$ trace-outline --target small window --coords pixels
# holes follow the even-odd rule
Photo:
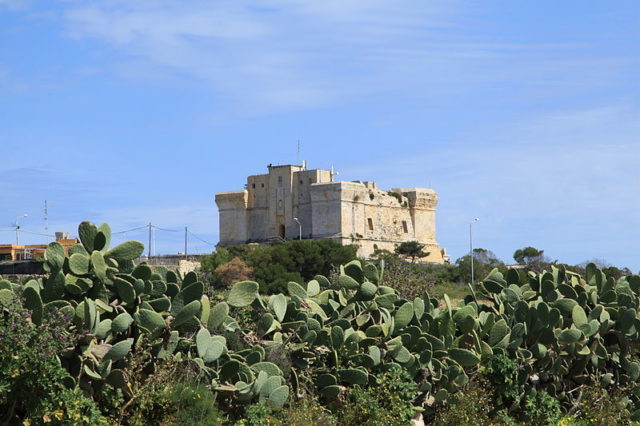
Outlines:
[[[304,183],[303,179],[302,181],[301,179],[299,182],[300,185],[303,185]]]
[[[264,183],[263,184],[262,182],[261,187],[264,188]]]
[[[279,236],[284,239],[285,237],[285,226],[281,224],[280,226],[279,224]]]
[[[368,218],[367,221],[368,225],[368,229],[371,230],[373,230],[373,223],[372,218]]]
[[[402,225],[404,233],[408,233],[408,228],[407,223],[406,221],[402,221]]]
[[[313,183],[312,178],[309,178],[308,181],[309,184],[312,184]]]
[[[373,245],[374,251],[380,250],[379,249],[377,244],[376,244]]]
[[[256,187],[255,183],[253,183],[252,186],[253,189],[257,188]]]
[[[282,184],[283,180],[282,176],[278,176],[278,183],[281,184]]]

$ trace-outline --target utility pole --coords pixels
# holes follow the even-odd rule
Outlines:
[[[148,225],[149,229],[149,237],[148,256],[148,260],[150,260],[151,256],[152,235],[152,226],[151,221]]]
[[[475,283],[474,282],[474,262],[473,249],[472,230],[472,226],[474,222],[478,222],[480,220],[476,217],[469,225],[470,250],[471,270],[471,284]]]
[[[185,228],[184,252],[185,259],[187,259],[188,241],[188,228],[186,225]]]
[[[16,228],[16,245],[19,245],[19,228],[20,230],[19,220],[24,217],[26,217],[29,215],[26,213],[22,215],[17,217],[16,218],[15,226]]]

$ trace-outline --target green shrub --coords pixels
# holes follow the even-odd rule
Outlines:
[[[539,391],[534,395],[528,395],[525,398],[521,418],[531,424],[540,425],[555,424],[562,418],[562,413],[559,401],[544,390],[543,391]]]
[[[356,258],[357,247],[352,245],[343,245],[333,240],[326,239],[322,240],[296,240],[273,246],[263,246],[253,247],[246,245],[232,246],[219,249],[211,255],[205,256],[202,262],[203,271],[212,272],[218,267],[230,261],[234,257],[238,257],[254,270],[254,278],[260,285],[260,292],[267,294],[286,292],[286,284],[291,281],[300,282],[311,280],[315,275],[329,275],[331,270]]]
[[[337,425],[337,419],[329,409],[321,405],[316,397],[306,396],[303,398],[294,402],[287,408],[281,410],[277,416],[280,422],[284,425],[298,426],[307,425],[317,425],[328,426]]]
[[[554,397],[542,389],[538,391],[531,388],[526,393],[525,378],[521,373],[521,369],[516,361],[502,353],[498,353],[490,358],[484,365],[481,372],[493,394],[493,399],[495,406],[492,415],[503,421],[510,421],[512,416],[529,424],[543,425],[557,423],[562,416],[561,403]]]
[[[406,425],[410,423],[416,412],[412,402],[417,395],[417,385],[413,380],[411,375],[399,367],[393,367],[389,371],[377,376],[374,385],[365,388],[355,387],[348,390],[344,398],[344,406],[337,411],[340,425],[359,425],[363,424],[380,425]]]
[[[307,283],[287,283],[287,294],[260,296],[258,283],[246,281],[234,284],[224,300],[212,306],[195,272],[184,275],[132,262],[145,249],[141,242],[127,242],[107,250],[108,225],[95,226],[83,221],[78,230],[84,245],[75,246],[70,258],[59,243],[52,243],[46,251],[49,276],[18,285],[0,280],[0,303],[2,307],[0,406],[9,414],[4,422],[102,422],[89,396],[112,422],[134,425],[180,423],[192,421],[215,424],[225,420],[215,407],[216,403],[229,419],[259,424],[281,423],[294,414],[314,416],[311,409],[299,409],[295,397],[305,393],[322,398],[342,424],[408,424],[415,414],[414,405],[437,410],[445,420],[448,406],[464,405],[463,396],[469,394],[475,418],[499,423],[573,421],[571,417],[560,418],[560,406],[577,421],[596,423],[622,423],[639,416],[640,340],[640,276],[630,276],[616,280],[603,274],[593,263],[586,266],[584,278],[561,267],[543,274],[493,270],[463,301],[445,295],[443,301],[424,293],[414,298],[408,287],[396,292],[375,267],[356,260],[340,267],[334,281],[319,276]],[[246,251],[245,255],[301,276],[328,265],[316,259],[320,247],[303,243]],[[466,384],[484,379],[493,401],[484,412]],[[420,280],[436,269],[422,265],[410,271]],[[56,321],[55,309],[64,311],[74,320]],[[600,382],[608,386],[590,396],[590,385]],[[465,422],[459,417],[449,408],[451,422]]]
[[[624,389],[618,388],[605,388],[599,385],[594,385],[583,388],[577,417],[588,424],[601,425],[614,425],[631,424],[631,415],[628,397],[625,394]]]
[[[279,423],[273,415],[273,409],[263,404],[254,404],[246,407],[244,411],[244,418],[236,423],[237,426],[265,426]]]
[[[220,425],[227,421],[224,415],[218,408],[214,396],[209,387],[199,384],[186,384],[180,383],[171,387],[167,393],[170,411],[175,411],[168,423],[178,425],[196,424],[205,426]]]
[[[492,390],[487,388],[486,384],[479,382],[471,382],[466,388],[453,396],[451,403],[442,407],[436,412],[433,424],[442,426],[453,425],[483,426],[490,423],[494,411]]]
[[[231,261],[234,256],[227,249],[223,248],[219,248],[215,251],[209,255],[202,256],[201,261],[201,270],[204,272],[212,272],[218,267]]]
[[[26,309],[16,299],[4,305],[0,312],[0,411],[4,416],[0,420],[11,422],[21,420],[27,423],[78,424],[101,424],[105,422],[94,402],[85,396],[78,387],[68,388],[66,384],[73,384],[73,381],[57,360],[56,355],[72,344],[77,337],[66,332],[69,319],[58,311],[50,313],[47,324],[37,326],[31,320],[31,312]]]
[[[439,298],[446,293],[453,299],[462,299],[470,293],[466,282],[460,280],[459,267],[455,265],[419,264],[401,261],[398,257],[389,252],[385,253],[381,251],[378,258],[385,260],[385,268],[383,280],[384,285],[394,288],[400,297],[411,299],[421,296],[426,291],[432,296]]]
[[[511,358],[502,353],[498,353],[490,358],[484,365],[482,372],[484,378],[486,378],[494,393],[497,408],[504,407],[510,407],[514,405],[519,405],[523,391],[523,387],[520,383],[519,374],[520,369],[517,363]]]

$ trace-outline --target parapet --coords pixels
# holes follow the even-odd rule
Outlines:
[[[428,188],[394,188],[393,191],[401,193],[408,198],[410,208],[435,209],[438,203],[438,197],[435,190]]]
[[[220,192],[215,195],[215,201],[217,205],[220,210],[235,209],[246,209],[248,205],[248,190],[242,190],[240,191],[236,191]]]

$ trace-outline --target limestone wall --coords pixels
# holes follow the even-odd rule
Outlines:
[[[313,238],[337,238],[342,235],[341,212],[341,186],[342,182],[334,183],[323,183],[312,185],[310,192],[311,202],[311,210],[312,234]]]
[[[248,192],[246,191],[239,191],[225,192],[216,194],[215,200],[219,210],[219,220],[220,242],[226,244],[243,244],[248,238],[248,232],[247,228],[248,224],[247,211]]]
[[[269,166],[269,174],[248,176],[246,190],[216,194],[216,202],[220,210],[220,245],[235,244],[250,241],[263,241],[273,238],[298,239],[300,231],[295,218],[302,224],[302,238],[333,238],[345,244],[357,243],[360,247],[358,254],[368,258],[377,248],[393,251],[400,242],[416,240],[426,245],[425,251],[431,252],[426,261],[443,262],[442,252],[436,240],[435,213],[438,200],[434,190],[422,188],[410,188],[394,189],[393,193],[377,188],[375,182],[332,182],[332,173],[327,170],[305,170],[300,166],[286,165],[282,166]]]

